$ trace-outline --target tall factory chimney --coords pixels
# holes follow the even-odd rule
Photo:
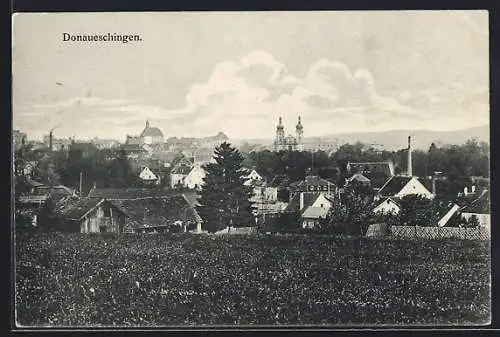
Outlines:
[[[49,151],[52,151],[53,147],[53,134],[52,129],[49,134]]]
[[[411,140],[411,136],[408,136],[408,140],[407,159],[407,174],[410,178],[411,177],[413,176],[412,171],[412,155]]]

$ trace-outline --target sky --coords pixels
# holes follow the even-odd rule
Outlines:
[[[489,124],[489,54],[488,12],[484,11],[335,11],[313,12],[52,13],[40,14],[24,13],[15,15],[13,21],[13,127],[27,133],[30,139],[40,138],[55,126],[55,137],[125,139],[126,134],[136,135],[141,132],[146,121],[162,130],[165,136],[201,137],[223,132],[233,139],[274,138],[278,118],[282,116],[286,134],[294,133],[297,118],[301,115],[306,137],[350,132],[381,131],[397,129],[453,130]],[[139,34],[142,42],[63,42],[63,32],[74,34]]]

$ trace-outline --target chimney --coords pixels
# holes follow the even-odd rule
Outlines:
[[[304,205],[304,192],[300,192],[300,199],[299,210],[301,211],[303,209]]]
[[[407,159],[407,174],[410,178],[411,177],[413,176],[412,171],[412,155],[411,140],[411,136],[408,136],[408,140]]]
[[[50,131],[49,136],[49,150],[52,151],[53,141],[53,135],[52,131]]]
[[[79,190],[80,196],[83,196],[82,191],[82,190],[83,174],[81,170],[80,174],[79,185]]]

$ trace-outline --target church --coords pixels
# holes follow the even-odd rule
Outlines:
[[[298,117],[298,122],[296,126],[296,133],[295,137],[291,134],[285,137],[284,127],[282,123],[282,119],[280,116],[276,130],[276,137],[274,143],[274,151],[304,151],[303,136],[303,126],[301,122],[301,116]]]
[[[126,144],[137,144],[142,146],[144,145],[148,145],[152,146],[157,145],[163,145],[164,141],[164,136],[162,132],[159,128],[150,126],[149,121],[146,121],[145,127],[141,133],[138,137],[127,135]]]

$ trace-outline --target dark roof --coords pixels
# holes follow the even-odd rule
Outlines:
[[[402,176],[393,176],[385,183],[379,191],[378,194],[382,196],[393,196],[399,192],[401,191],[401,189],[414,177]]]
[[[177,221],[188,222],[197,222],[202,220],[194,208],[190,204],[186,198],[182,195],[176,195],[166,198],[153,198],[129,200],[115,200],[111,202],[134,220],[143,226],[148,227],[154,227],[170,225]]]
[[[476,199],[471,202],[461,209],[461,212],[467,213],[486,214],[490,214],[490,196],[488,191],[484,190],[480,196]]]
[[[134,199],[156,197],[164,197],[171,196],[173,193],[169,190],[153,188],[94,188],[89,192],[88,197],[97,198],[105,198],[111,200],[119,200]]]
[[[318,190],[318,187],[321,187],[320,190],[327,190],[329,186],[331,189],[335,188],[335,184],[317,176],[306,176],[304,181],[294,183],[290,185],[290,190],[293,192],[303,191],[304,192],[309,191]]]
[[[385,175],[389,176],[394,175],[393,168],[393,164],[390,162],[349,162],[348,164],[350,168],[350,173],[371,173],[375,172],[387,174]]]
[[[33,192],[32,195],[36,196],[40,196],[45,195],[50,197],[51,199],[56,201],[60,199],[65,197],[75,195],[74,190],[62,185],[56,186],[49,186],[41,185],[43,186],[38,186],[33,188]]]
[[[172,174],[176,174],[187,175],[191,172],[192,168],[192,167],[185,165],[178,165],[174,167],[171,172]]]
[[[302,211],[303,211],[313,204],[315,200],[319,197],[321,193],[319,192],[305,192],[303,193],[304,197],[304,205]],[[285,212],[297,212],[301,210],[299,210],[300,204],[300,197],[301,193],[298,193],[291,199],[289,203],[285,209]]]
[[[159,128],[155,127],[148,127],[144,129],[140,136],[141,137],[151,136],[152,137],[163,137],[163,134]]]
[[[99,198],[91,198],[86,197],[82,198],[73,198],[68,200],[64,203],[58,204],[54,210],[53,214],[57,217],[70,220],[79,220],[85,216],[88,213],[95,209],[99,205],[105,201],[105,199]]]
[[[145,151],[140,144],[121,144],[120,147],[123,150],[127,152],[143,152]]]
[[[269,185],[271,187],[287,187],[290,183],[290,179],[288,176],[284,175],[276,175],[271,181]]]

